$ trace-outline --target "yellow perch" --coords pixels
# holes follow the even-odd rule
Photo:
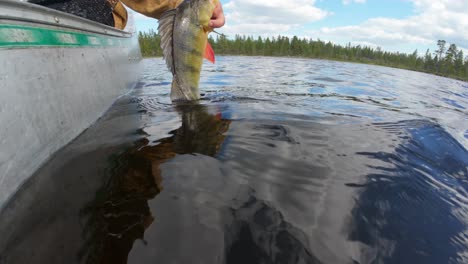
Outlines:
[[[172,72],[173,78],[171,90],[171,99],[173,102],[178,101],[191,101],[200,99],[199,86],[199,82],[203,56],[214,63],[214,53],[208,42],[208,33],[213,30],[209,26],[209,24],[213,11],[219,0],[186,0],[175,9],[169,10],[160,17],[158,30],[161,37],[161,48],[169,70]]]

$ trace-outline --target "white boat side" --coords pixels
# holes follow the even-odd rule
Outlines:
[[[138,81],[141,56],[136,32],[122,31],[75,16],[21,1],[1,0],[0,5],[0,210],[26,180],[59,149],[71,141],[103,115],[116,99],[130,90]],[[130,24],[128,28],[135,28]]]

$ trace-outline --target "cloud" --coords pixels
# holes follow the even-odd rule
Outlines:
[[[247,0],[233,0],[224,5],[224,8],[228,18],[228,23],[223,31],[228,34],[251,34],[262,35],[267,33],[284,34],[288,31],[299,26],[299,25],[320,20],[329,15],[330,13],[315,6],[315,0],[299,0],[295,1],[273,0],[259,0],[255,1]]]
[[[366,0],[344,0],[341,2],[345,5],[346,5],[350,4],[354,2],[355,3],[361,3],[361,4],[366,2]]]
[[[134,11],[130,10],[132,9],[127,9],[129,13],[130,12],[134,14],[133,15],[135,19],[140,21],[149,20],[154,20],[154,18],[151,18]]]
[[[342,44],[350,42],[354,44],[365,44],[369,46],[379,46],[386,50],[412,52],[416,47],[422,54],[428,47],[434,50],[438,39],[443,39],[450,43],[455,43],[465,51],[468,49],[468,1],[462,0],[403,0],[413,3],[413,15],[403,18],[379,17],[370,18],[359,24],[335,27],[324,27],[313,30],[307,30],[305,26],[333,15],[330,11],[317,7],[316,0],[298,0],[294,1],[274,0],[231,0],[223,6],[227,17],[227,25],[217,31],[230,36],[240,34],[260,36],[292,35],[301,31],[300,37],[326,40]],[[157,26],[153,19],[137,14],[135,18],[141,30],[155,29]],[[365,3],[365,0],[342,0],[343,4],[356,3]]]
[[[437,1],[427,0],[412,0],[415,10],[415,15],[402,19],[388,18],[382,17],[376,18],[372,18],[358,25],[331,28],[325,27],[309,33],[320,38],[337,42],[363,42],[383,47],[385,49],[393,49],[390,47],[404,44],[418,46],[433,47],[438,39],[445,39],[449,43],[454,43],[465,49],[468,48],[468,1],[452,0],[441,0]]]

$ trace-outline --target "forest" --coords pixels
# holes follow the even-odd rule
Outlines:
[[[468,56],[464,57],[463,51],[458,48],[456,44],[450,44],[443,40],[439,40],[435,43],[435,47],[434,51],[428,50],[421,54],[416,49],[412,54],[397,52],[391,52],[385,51],[380,48],[349,44],[344,46],[322,41],[303,38],[282,36],[262,38],[263,37],[254,38],[250,36],[245,36],[237,35],[232,39],[222,35],[218,35],[214,38],[210,36],[209,41],[217,55],[267,56],[284,56],[323,59],[380,65],[429,73],[461,80],[468,81]],[[162,56],[162,52],[160,48],[160,38],[158,34],[153,31],[139,33],[139,41],[142,54],[145,57],[157,57]]]

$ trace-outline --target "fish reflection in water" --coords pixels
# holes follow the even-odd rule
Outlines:
[[[163,189],[160,165],[173,158],[178,154],[197,153],[213,157],[220,149],[225,137],[223,133],[227,131],[231,121],[221,119],[220,115],[209,114],[203,106],[194,104],[192,105],[178,105],[177,109],[181,116],[182,124],[180,128],[171,132],[172,136],[159,140],[154,146],[146,138],[136,142],[134,147],[122,154],[114,157],[111,169],[111,177],[102,190],[98,191],[95,199],[82,211],[83,217],[88,217],[84,232],[88,240],[81,253],[82,257],[86,258],[88,263],[127,263],[127,257],[136,239],[143,239],[145,230],[153,223],[154,219],[147,202],[157,196]]]
[[[213,157],[219,152],[226,137],[224,133],[229,129],[230,120],[222,119],[220,114],[209,114],[202,105],[181,105],[177,107],[182,120],[181,127],[171,132],[172,136],[151,143],[146,138],[139,141],[128,151],[113,158],[111,169],[111,177],[105,186],[97,193],[96,197],[82,212],[82,217],[87,219],[84,230],[84,236],[88,239],[80,253],[80,258],[85,259],[87,263],[127,263],[128,256],[136,240],[141,240],[146,244],[144,232],[157,219],[158,211],[152,212],[148,204],[149,200],[156,199],[158,194],[163,190],[163,180],[160,166],[178,155],[195,153]],[[310,252],[307,237],[303,232],[285,221],[281,213],[266,202],[255,197],[255,190],[249,189],[248,194],[237,202],[238,206],[230,205],[223,209],[225,257],[224,263],[321,263]],[[166,177],[171,177],[170,171]]]

